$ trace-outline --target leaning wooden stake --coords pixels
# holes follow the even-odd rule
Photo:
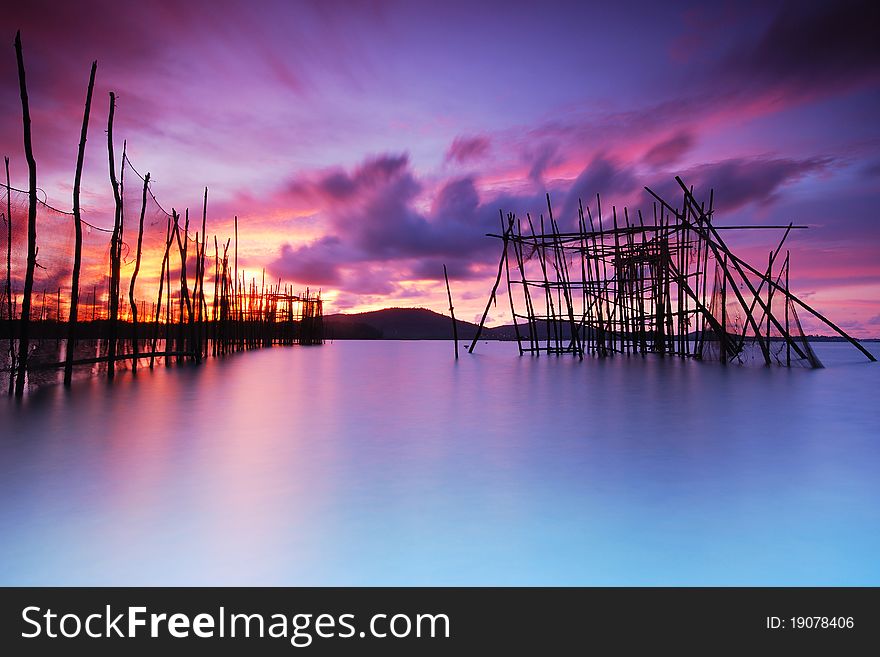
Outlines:
[[[505,257],[505,274],[507,286],[508,296],[512,319],[519,352],[521,356],[523,352],[522,345],[522,337],[520,333],[514,305],[512,287],[510,273],[509,258]],[[508,222],[512,237],[514,217],[511,213],[508,218]],[[503,212],[499,210],[502,232],[505,230]],[[513,245],[515,255],[517,251],[517,245],[514,240]]]
[[[7,194],[7,208],[6,212],[7,226],[6,282],[7,304],[7,321],[9,333],[9,348],[10,366],[9,371],[8,394],[12,395],[14,390],[16,367],[16,361],[13,316],[14,318],[13,297],[11,282],[11,253],[13,232],[12,227],[11,204],[11,187],[9,169],[9,158],[5,157],[5,163]]]
[[[119,295],[119,285],[121,250],[122,234],[122,218],[123,206],[119,183],[116,177],[113,143],[113,123],[116,99],[114,92],[110,92],[110,106],[108,120],[108,142],[109,174],[115,202],[114,225],[111,241],[110,260],[109,302],[108,312],[109,316],[107,361],[108,365],[108,379],[114,379],[117,347],[117,330]]]
[[[771,280],[766,281],[774,289],[782,292],[786,298],[801,306],[815,317],[823,322],[861,351],[871,362],[878,360],[854,338],[850,336],[834,323],[800,299]],[[711,224],[706,224],[712,236],[707,240],[713,248],[720,248],[729,256],[731,262],[740,274],[744,282],[751,292],[755,294],[755,289],[742,270],[747,270],[764,281],[764,274],[731,252]],[[778,320],[771,315],[771,319],[779,332],[784,330]],[[800,357],[806,357],[795,344],[791,344]],[[766,312],[766,306],[759,297],[758,302]],[[676,181],[683,186],[680,178],[676,177]],[[696,203],[691,196],[689,202]]]
[[[171,231],[171,218],[169,217],[166,224],[166,233],[165,248],[160,270],[159,285],[157,301],[155,305],[155,315],[151,348],[151,353],[149,365],[150,369],[153,369],[160,323],[163,288],[166,273],[166,268],[169,264],[169,251],[171,243],[170,239]],[[167,341],[168,331],[166,326],[164,331],[165,341],[165,349],[167,352]]]
[[[36,164],[33,153],[31,137],[31,123],[20,32],[16,32],[15,43],[22,110],[25,155],[28,165],[29,185],[28,228],[28,240],[26,270],[21,309],[21,324],[19,333],[18,372],[15,388],[15,396],[21,398],[24,392],[29,346],[29,330],[32,292],[37,253],[36,238],[36,213],[37,207],[36,184]]]
[[[512,223],[511,227],[506,230],[503,237],[504,242],[502,255],[499,263],[497,275],[488,301],[480,322],[476,333],[468,349],[468,353],[472,353],[481,335],[489,311],[496,297],[497,289],[500,283],[507,254],[508,238],[509,234],[512,229]]]
[[[454,310],[446,265],[444,263],[443,267],[449,303],[449,308],[452,321],[454,345],[454,349],[455,359],[458,359],[459,353],[458,341],[457,326],[454,314]]]
[[[96,72],[97,61],[93,61],[88,85],[79,146],[73,191],[73,207],[75,234],[74,259],[72,277],[64,377],[63,381],[65,386],[70,386],[72,377],[73,360],[77,334],[78,316],[79,283],[81,264],[82,238],[82,227],[80,203],[80,195],[82,172],[92,97]]]
[[[199,335],[198,340],[198,360],[201,360],[204,351],[207,347],[207,334],[203,329],[203,325],[207,318],[207,309],[205,304],[204,285],[205,261],[205,248],[207,243],[206,224],[208,192],[208,188],[205,186],[201,236],[201,251],[197,249],[198,277],[199,294],[197,299],[198,307],[197,317],[198,321],[197,327]],[[207,357],[207,352],[205,351],[203,356]]]
[[[144,178],[142,201],[142,206],[139,218],[139,225],[135,264],[129,287],[129,300],[131,308],[132,318],[132,348],[133,352],[132,365],[132,372],[136,374],[138,363],[139,354],[138,333],[138,312],[136,300],[134,295],[137,277],[140,269],[143,235],[143,228],[146,208],[150,177],[150,173],[147,172]]]
[[[193,323],[193,308],[190,300],[186,267],[188,248],[188,234],[189,224],[188,209],[185,209],[185,222],[183,238],[179,229],[175,232],[181,260],[180,279],[180,319],[178,331],[179,340],[178,353],[192,352],[192,344],[191,340]],[[189,330],[189,345],[187,345],[186,331],[184,329],[184,308],[186,312],[186,320]],[[178,225],[179,216],[172,208],[172,214],[176,216],[175,225]],[[178,356],[178,362],[182,361],[182,357]]]

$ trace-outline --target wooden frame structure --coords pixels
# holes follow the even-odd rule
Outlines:
[[[596,215],[579,203],[576,232],[561,232],[547,196],[547,218],[519,220],[514,214],[502,215],[501,234],[489,234],[503,243],[498,272],[485,312],[469,351],[473,351],[504,276],[520,354],[562,354],[606,356],[614,354],[658,354],[727,362],[759,361],[766,365],[822,367],[801,329],[798,312],[813,316],[849,342],[873,362],[876,358],[850,335],[789,291],[790,256],[781,252],[791,232],[806,226],[714,226],[712,192],[707,204],[699,201],[680,178],[675,178],[682,192],[682,205],[677,208],[646,187],[654,202],[653,217],[631,216],[627,210],[604,217],[597,197]],[[781,239],[769,256],[765,270],[754,267],[731,251],[721,232],[770,228],[784,231]]]
[[[0,337],[8,342],[8,351],[0,361],[0,372],[8,373],[8,393],[23,396],[30,371],[63,369],[63,383],[70,386],[74,367],[102,365],[111,381],[120,362],[129,362],[134,373],[140,364],[200,362],[205,358],[253,348],[293,344],[313,345],[324,343],[321,291],[296,294],[290,285],[266,283],[264,270],[260,285],[238,268],[238,217],[234,217],[234,245],[231,264],[228,238],[222,251],[214,235],[213,298],[210,304],[205,285],[210,262],[207,256],[207,187],[205,191],[200,231],[191,232],[188,209],[182,217],[173,207],[169,215],[157,202],[150,187],[150,172],[141,177],[127,156],[125,142],[117,170],[113,136],[116,96],[110,91],[107,130],[107,154],[114,201],[113,230],[96,227],[81,219],[80,186],[97,65],[93,61],[88,84],[73,187],[73,213],[57,210],[37,198],[37,165],[33,154],[30,113],[21,37],[17,32],[15,42],[21,101],[25,156],[28,166],[28,191],[14,190],[9,179],[9,158],[5,158],[7,184],[1,185],[6,205],[0,216],[5,226],[5,280],[0,293]],[[141,290],[141,299],[135,297],[144,249],[145,214],[149,202],[154,205],[165,227],[158,290]],[[96,285],[83,291],[81,275],[83,263],[83,227],[92,235],[103,235],[109,259],[100,299]],[[37,212],[51,212],[60,223],[44,227],[43,247],[51,246],[64,227],[73,226],[75,237],[72,253],[48,260],[38,251]],[[25,276],[13,276],[13,192],[27,210]],[[124,179],[126,170],[135,177],[140,205],[134,249],[126,240],[125,189],[133,181]],[[53,268],[66,273],[68,255],[72,264],[69,286],[42,290],[42,300],[38,308],[34,293],[36,274]],[[134,250],[133,268],[124,300],[122,273],[124,260]],[[34,352],[42,341],[52,340],[58,348],[60,340],[66,340],[63,358],[56,347],[38,355]],[[172,286],[172,269],[180,276]]]

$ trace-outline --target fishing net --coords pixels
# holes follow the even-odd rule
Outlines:
[[[716,263],[713,288],[709,310],[720,326],[714,328],[706,321],[706,329],[698,339],[698,346],[704,360],[722,361],[726,352],[726,361],[741,364],[773,364],[793,367],[816,368],[822,365],[806,338],[797,315],[795,304],[782,287],[778,288],[752,277],[748,278],[751,288],[744,282],[739,283],[735,291],[730,280],[725,280],[724,269]],[[771,269],[767,276],[779,285],[782,279],[782,271],[774,275]],[[788,260],[782,266],[787,271]],[[723,325],[724,331],[718,330]]]
[[[197,248],[193,222],[185,239],[183,217],[180,221],[180,245],[175,238],[166,252],[172,217],[158,201],[148,186],[144,203],[144,180],[126,156],[123,161],[121,184],[123,220],[120,273],[119,320],[132,321],[131,292],[136,302],[139,322],[155,316],[160,275],[165,260],[164,306],[169,276],[171,281],[170,299],[178,304],[180,297],[181,245],[186,249],[188,287],[191,295],[196,263]],[[31,321],[68,321],[75,243],[74,213],[57,209],[38,197],[36,223],[38,249],[34,274]],[[3,256],[0,265],[0,319],[19,318],[27,262],[28,192],[0,184],[2,224],[0,246]],[[108,216],[95,217],[82,212],[82,249],[79,286],[78,319],[82,321],[103,320],[109,317],[110,249],[114,219],[111,211]],[[137,252],[140,231],[141,246],[139,263]],[[8,244],[11,220],[11,249]]]
[[[120,190],[122,197],[122,220],[118,320],[130,323],[134,318],[133,299],[139,323],[179,321],[181,314],[181,256],[177,241],[173,240],[166,253],[172,217],[160,204],[148,186],[144,195],[144,179],[125,156],[120,173]],[[71,310],[72,279],[76,239],[74,214],[49,204],[39,189],[36,207],[37,252],[31,299],[29,364],[36,365],[63,361],[62,339],[66,338]],[[106,348],[90,338],[101,337],[107,320],[111,318],[110,257],[115,211],[103,213],[82,211],[81,216],[82,237],[77,316],[82,345],[78,345],[77,358],[100,356]],[[27,270],[29,196],[26,191],[0,184],[0,316],[6,341],[0,359],[0,370],[8,373],[12,368],[14,352],[12,341],[17,333]],[[180,245],[187,250],[187,291],[192,295],[197,250],[192,236],[184,236],[181,225]],[[160,275],[165,261],[162,300],[158,298]],[[151,337],[151,331],[142,330],[140,341]],[[122,333],[129,335],[134,329],[126,324]],[[140,239],[140,259],[138,263],[138,243]]]
[[[201,357],[209,337],[208,322],[215,322],[213,337],[224,343],[222,351],[278,343],[320,344],[323,340],[322,302],[319,294],[294,294],[292,289],[255,279],[235,281],[233,268],[224,259],[224,242],[216,259],[213,245],[204,240],[203,210],[191,215],[186,210],[175,218],[157,199],[145,175],[123,154],[118,180],[121,203],[118,298],[115,319],[113,314],[111,255],[116,210],[81,213],[82,239],[74,362],[94,361],[92,371],[103,368],[115,349],[114,364],[120,355],[175,351],[175,356]],[[40,191],[36,205],[37,256],[34,271],[28,329],[28,376],[32,383],[35,371],[56,369],[62,364],[72,311],[72,277],[76,248],[74,214],[51,206]],[[6,342],[0,350],[0,372],[13,372],[27,266],[29,193],[1,185],[0,236],[0,336]],[[138,359],[129,357],[118,361],[116,367],[127,368]],[[219,287],[214,284],[218,276],[224,281]]]
[[[654,205],[653,220],[613,209],[610,223],[591,208],[580,209],[578,232],[561,233],[554,221],[519,221],[511,214],[498,237],[503,241],[501,261],[487,312],[504,278],[520,352],[605,356],[612,353],[673,355],[742,364],[760,364],[813,368],[821,366],[804,333],[795,308],[797,304],[819,317],[788,291],[789,258],[778,257],[790,225],[763,273],[732,253],[711,222],[712,210],[693,200],[692,191],[685,191],[681,212],[664,201]],[[720,230],[741,230],[749,227],[731,226]]]
[[[66,321],[69,312],[71,281],[75,235],[73,214],[55,208],[38,198],[36,215],[37,237],[37,253],[30,316],[33,321]],[[0,282],[3,302],[0,308],[0,317],[7,319],[11,316],[15,318],[19,317],[27,260],[28,192],[0,185],[3,210],[3,222],[0,246],[3,256],[0,266]],[[93,311],[102,318],[107,299],[108,261],[111,232],[84,218],[82,228],[82,262],[80,280],[82,316],[90,316]]]

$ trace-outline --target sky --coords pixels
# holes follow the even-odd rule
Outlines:
[[[651,210],[644,185],[669,193],[678,174],[704,198],[714,188],[717,225],[802,223],[810,227],[791,237],[791,290],[858,337],[880,337],[880,80],[880,10],[876,3],[674,2],[272,2],[48,2],[36,0],[5,7],[0,27],[8,49],[0,57],[0,151],[10,156],[13,187],[27,188],[14,49],[15,29],[22,30],[40,187],[51,205],[68,210],[89,67],[99,61],[83,184],[84,217],[96,226],[113,226],[105,135],[109,90],[118,95],[114,135],[138,170],[151,172],[153,193],[162,205],[200,214],[204,187],[209,187],[208,234],[232,235],[232,215],[239,216],[242,267],[323,291],[328,312],[355,312],[393,306],[447,310],[443,265],[449,270],[458,318],[478,320],[497,271],[500,243],[484,235],[499,227],[499,212],[540,213],[549,193],[561,224],[576,220],[577,199]],[[781,235],[755,230],[739,246],[748,259],[763,264]],[[490,325],[510,320],[501,302],[490,311]]]

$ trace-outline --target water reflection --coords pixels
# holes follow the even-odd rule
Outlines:
[[[862,363],[845,344],[821,344],[816,349],[828,368],[815,371],[732,367],[639,357],[579,362],[563,358],[518,358],[509,344],[481,344],[476,354],[452,361],[448,342],[339,342],[319,348],[275,348],[193,366],[122,374],[111,387],[99,379],[80,381],[69,392],[59,387],[43,388],[20,405],[3,400],[0,448],[0,584],[880,584],[880,503],[877,391],[880,368]]]

